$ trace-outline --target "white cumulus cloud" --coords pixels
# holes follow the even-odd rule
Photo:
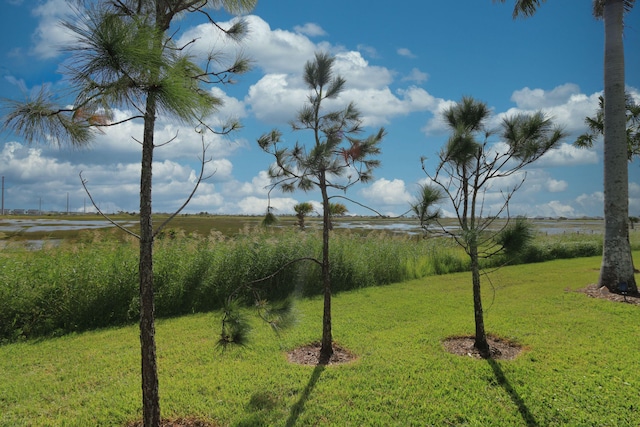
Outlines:
[[[598,157],[595,151],[576,147],[570,144],[563,143],[556,149],[551,150],[537,161],[536,165],[541,167],[548,166],[567,166],[589,164],[596,164],[598,161]]]
[[[546,183],[546,190],[553,193],[565,191],[567,189],[568,185],[567,181],[561,180],[557,180],[550,178]]]
[[[33,14],[39,19],[39,23],[32,36],[33,44],[32,50],[35,55],[47,59],[55,57],[60,54],[60,48],[74,41],[76,37],[72,32],[61,24],[61,19],[70,19],[73,15],[73,9],[69,7],[69,3],[65,0],[49,0],[34,7]]]
[[[408,208],[408,205],[412,199],[412,196],[408,193],[403,180],[397,179],[389,180],[382,178],[377,180],[368,187],[361,190],[361,194],[369,201],[374,202],[372,206],[387,205],[402,205]]]
[[[311,37],[327,35],[326,34],[325,30],[319,25],[315,23],[306,23],[303,25],[294,26],[294,30],[299,33],[304,34]]]
[[[417,68],[413,68],[410,73],[402,78],[402,81],[411,81],[416,83],[419,84],[426,82],[430,76],[426,73],[421,71]]]
[[[412,53],[410,49],[406,48],[399,48],[398,47],[397,52],[398,55],[410,58],[416,58],[416,55]]]

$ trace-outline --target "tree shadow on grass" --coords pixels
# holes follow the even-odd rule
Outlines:
[[[487,360],[493,371],[497,382],[509,395],[514,404],[516,405],[526,425],[530,427],[535,427],[540,426],[522,398],[509,382],[499,364],[495,360],[488,358]]]
[[[300,396],[297,402],[291,407],[290,414],[285,425],[287,427],[291,427],[295,426],[300,414],[304,411],[304,407],[308,399],[323,371],[325,370],[326,366],[325,364],[318,364],[315,368],[308,383]]]

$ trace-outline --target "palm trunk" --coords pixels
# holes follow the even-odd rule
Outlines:
[[[332,338],[331,293],[330,273],[329,252],[329,238],[330,222],[329,201],[326,186],[325,176],[322,173],[321,180],[321,188],[323,203],[323,239],[322,262],[322,276],[324,296],[323,321],[322,340],[320,354],[320,361],[324,363],[328,362],[333,353]]]
[[[604,12],[605,38],[604,67],[604,206],[605,230],[602,261],[599,280],[599,286],[606,286],[611,292],[620,292],[620,283],[626,283],[629,292],[637,293],[637,286],[635,280],[629,239],[628,218],[628,166],[626,132],[625,87],[623,33],[624,0],[606,0]]]
[[[154,96],[150,94],[147,100],[144,128],[141,168],[140,201],[140,252],[139,269],[140,291],[140,330],[142,379],[143,421],[145,427],[158,427],[160,420],[160,409],[155,337],[155,316],[153,276],[153,236],[152,213],[152,168],[154,141],[155,113],[156,109]]]

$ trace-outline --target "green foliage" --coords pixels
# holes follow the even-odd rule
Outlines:
[[[303,229],[305,228],[305,217],[314,210],[313,205],[309,202],[303,202],[297,204],[293,207],[296,214],[296,218],[298,219],[297,223],[300,228]]]
[[[542,112],[539,111],[531,114],[517,114],[510,117],[504,117],[502,125],[502,136],[509,146],[514,158],[525,164],[531,163],[539,158],[551,149],[556,147],[559,143],[566,135],[564,131],[553,123],[553,121]]]
[[[524,217],[517,217],[514,222],[509,225],[502,230],[495,236],[495,240],[501,247],[507,259],[515,259],[519,254],[523,252],[533,239],[535,231],[531,222]]]
[[[485,209],[485,192],[498,180],[510,177],[557,145],[566,134],[543,113],[519,114],[503,118],[500,128],[502,148],[498,143],[489,145],[492,132],[487,128],[491,113],[486,103],[464,96],[461,101],[443,111],[443,118],[450,129],[451,135],[439,154],[440,161],[433,174],[427,172],[424,157],[422,161],[422,169],[433,183],[452,204],[459,225],[455,231],[446,228],[436,213],[430,213],[441,195],[429,185],[423,185],[417,201],[412,207],[425,231],[429,231],[429,222],[435,222],[443,233],[452,237],[469,256],[472,275],[474,313],[476,324],[476,329],[474,346],[486,357],[490,354],[485,331],[481,292],[480,259],[493,257],[503,249],[498,247],[501,240],[513,246],[516,239],[515,231],[494,240],[490,227],[504,213],[509,214],[508,205],[513,195],[522,185],[524,177],[510,188],[500,190],[503,201],[492,208],[488,213]]]
[[[223,102],[203,86],[209,83],[231,83],[231,75],[247,70],[248,61],[239,59],[228,69],[212,63],[215,56],[212,52],[205,61],[204,68],[199,67],[186,48],[191,42],[181,45],[176,44],[177,36],[171,24],[180,15],[202,13],[211,26],[236,40],[247,31],[242,20],[227,32],[204,10],[205,6],[232,11],[248,10],[255,5],[255,0],[193,1],[184,0],[131,2],[125,1],[78,1],[76,12],[66,26],[74,39],[65,46],[70,55],[62,68],[68,80],[73,99],[61,100],[70,107],[55,108],[52,97],[47,93],[23,103],[11,103],[3,126],[23,136],[29,143],[40,142],[37,138],[69,141],[73,144],[89,143],[98,128],[143,119],[141,171],[140,194],[139,269],[141,317],[140,330],[142,357],[142,400],[145,426],[157,426],[160,418],[154,328],[155,309],[153,267],[153,244],[155,233],[152,223],[152,169],[156,120],[160,114],[195,126],[202,137],[203,150],[201,164],[204,172],[206,146],[204,139],[205,130],[226,134],[238,128],[235,122],[219,131],[214,131],[205,121]],[[47,295],[47,299],[69,302],[69,306],[62,305],[60,309],[75,313],[72,301],[66,301],[65,296]],[[113,122],[112,111],[118,109],[135,112],[118,122]],[[63,321],[59,327],[66,329],[80,327],[62,314],[57,319]],[[203,178],[201,173],[187,202]],[[182,295],[167,292],[171,299]]]
[[[310,213],[314,211],[313,205],[309,202],[302,202],[297,204],[293,207],[296,214],[304,215],[308,215]]]
[[[292,298],[286,298],[286,299],[274,302],[269,302],[266,300],[259,300],[254,303],[258,311],[259,317],[264,321],[272,328],[274,332],[279,333],[284,330],[290,328],[295,322],[295,317],[293,309],[293,302]]]
[[[338,203],[330,202],[329,206],[330,208],[330,215],[333,216],[340,216],[344,215],[348,212],[348,208],[343,204],[342,203]]]
[[[269,209],[261,223],[263,227],[268,227],[276,224],[278,221],[277,217],[272,213],[270,209]]]
[[[503,118],[499,131],[504,147],[498,148],[489,141],[494,131],[487,130],[491,112],[485,103],[470,97],[463,97],[459,102],[445,110],[442,115],[452,133],[439,154],[439,162],[434,174],[428,172],[422,158],[422,168],[433,183],[421,186],[417,199],[412,205],[412,209],[421,222],[421,226],[426,229],[430,222],[438,224],[442,232],[453,237],[471,256],[490,257],[497,252],[488,242],[492,240],[491,226],[501,214],[508,213],[508,205],[513,195],[522,185],[524,178],[509,188],[502,190],[504,201],[487,214],[482,195],[494,182],[514,175],[556,146],[566,134],[543,113],[517,114]],[[441,224],[436,206],[442,199],[449,199],[456,212],[459,232],[451,232]],[[509,237],[505,235],[503,239],[508,244],[513,243],[514,234]],[[486,252],[478,253],[482,248],[487,248]]]
[[[68,141],[75,146],[81,146],[86,144],[94,138],[96,130],[91,127],[91,120],[101,121],[100,116],[92,115],[75,116],[69,111],[63,111],[58,104],[46,86],[37,92],[27,95],[27,99],[23,101],[5,100],[4,108],[8,111],[4,118],[3,129],[9,129],[17,134],[22,135],[26,141],[33,142],[50,140],[55,143],[59,144],[63,141]]]
[[[107,325],[120,324],[130,321],[137,291],[137,267],[136,252],[131,247],[94,242],[61,249],[50,248],[0,259],[2,290],[7,293],[0,303],[0,340],[4,339],[56,334],[89,329]]]
[[[444,196],[441,190],[437,187],[432,185],[422,184],[420,187],[420,192],[415,202],[411,206],[413,212],[417,217],[420,222],[421,227],[426,231],[427,227],[441,216],[440,210],[434,210],[433,206],[434,206],[441,202]]]
[[[274,187],[279,187],[282,191],[291,192],[296,190],[309,191],[317,187],[324,192],[329,188],[345,190],[356,182],[368,182],[372,177],[372,170],[379,166],[379,161],[374,158],[380,153],[379,144],[385,136],[384,128],[365,138],[358,137],[362,132],[360,113],[352,102],[342,109],[326,111],[326,101],[336,98],[344,89],[345,81],[342,77],[334,75],[333,66],[335,59],[326,53],[318,52],[313,60],[306,63],[304,71],[305,82],[310,91],[308,101],[299,111],[296,118],[291,125],[293,131],[308,130],[314,134],[307,146],[298,142],[292,147],[282,147],[282,133],[276,129],[259,137],[257,141],[261,149],[275,157],[275,164],[269,171]],[[348,172],[357,171],[355,176],[345,176]]]
[[[600,239],[592,241],[560,241],[553,244],[535,244],[527,246],[522,252],[519,257],[519,262],[526,263],[534,263],[557,259],[565,259],[581,257],[597,256],[602,254],[602,241]]]
[[[228,345],[233,344],[244,346],[248,340],[248,335],[250,328],[246,312],[240,310],[240,306],[236,300],[230,300],[226,305],[223,310],[222,328],[218,344],[225,349]]]
[[[469,270],[470,263],[468,258],[462,251],[455,251],[451,249],[447,250],[442,248],[437,248],[430,254],[431,260],[430,264],[432,269],[431,274],[439,275],[465,271]]]

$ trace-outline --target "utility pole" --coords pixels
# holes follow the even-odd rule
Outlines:
[[[69,215],[69,194],[67,191],[67,199],[66,210],[66,214]]]
[[[4,211],[5,213],[4,206],[4,184],[5,178],[6,177],[2,176],[2,192],[1,209],[1,215],[5,216],[4,215]]]

